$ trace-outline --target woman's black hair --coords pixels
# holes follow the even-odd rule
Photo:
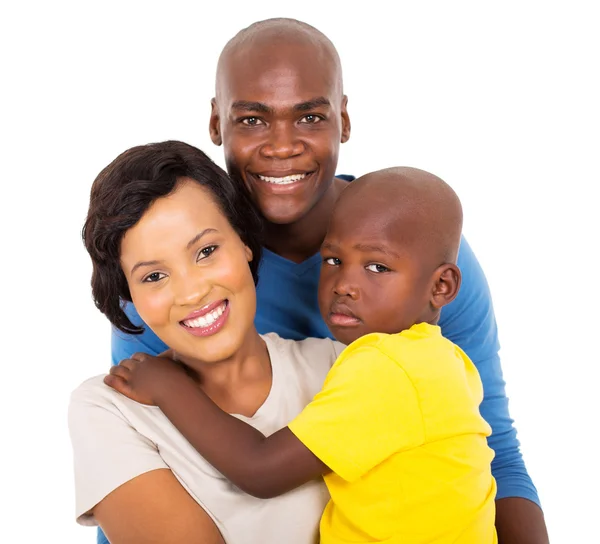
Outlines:
[[[92,260],[93,268],[91,283],[94,302],[116,328],[128,334],[140,334],[145,329],[132,323],[123,310],[123,301],[131,301],[130,291],[120,264],[120,252],[121,242],[125,233],[139,221],[154,201],[173,192],[180,178],[189,178],[210,191],[219,207],[243,242],[252,251],[253,259],[249,264],[256,285],[258,278],[258,268],[262,251],[262,220],[245,187],[235,182],[201,150],[179,141],[166,141],[131,148],[120,155],[99,173],[92,186],[89,208],[82,234],[85,246]]]

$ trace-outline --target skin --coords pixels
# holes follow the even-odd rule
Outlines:
[[[281,28],[256,32],[225,49],[219,62],[216,97],[212,101],[210,132],[213,143],[224,146],[227,170],[248,188],[266,219],[266,246],[274,252],[298,263],[319,251],[334,204],[347,182],[334,179],[340,144],[350,138],[350,122],[347,110],[347,98],[343,93],[339,60],[332,45],[294,26],[282,33]],[[305,178],[293,184],[279,185],[262,181],[259,176],[279,177],[304,173]]]
[[[284,20],[255,26],[241,37],[236,37],[223,53],[218,66],[216,95],[211,104],[210,135],[215,145],[223,145],[228,170],[249,188],[267,220],[266,229],[266,246],[276,253],[295,262],[301,262],[318,251],[323,241],[335,202],[348,184],[333,177],[337,163],[340,143],[347,141],[350,135],[350,121],[347,110],[347,98],[342,94],[341,77],[337,55],[323,58],[323,49],[333,48],[321,35],[293,22]],[[544,544],[549,541],[542,512],[536,504],[522,498],[506,498],[496,501],[497,516],[496,525],[500,544]],[[255,175],[261,173],[280,176],[315,170],[315,179],[288,188],[261,186]],[[327,97],[330,103],[325,129],[308,128],[303,121],[315,120],[309,115],[325,113],[318,108],[309,108],[299,113],[297,106],[310,104],[314,97]],[[324,62],[313,62],[318,57]]]
[[[170,347],[170,372],[162,376],[164,387],[176,394],[181,383],[205,395],[220,409],[250,416],[263,404],[271,388],[271,366],[266,346],[256,331],[253,324],[256,303],[254,282],[248,264],[253,256],[229,224],[208,191],[196,182],[183,178],[171,195],[157,200],[134,227],[125,234],[121,247],[121,263],[135,304],[142,318]],[[169,470],[155,470],[131,480],[109,494],[94,509],[94,515],[112,543],[157,542],[222,544],[222,537],[210,517],[189,495]],[[191,313],[207,304],[227,300],[229,312],[223,326],[212,336],[193,336],[181,323]],[[106,383],[116,385],[108,376]]]
[[[343,312],[352,312],[352,321],[343,320],[332,329],[336,337],[339,331],[349,343],[370,332],[399,332],[421,322],[437,323],[441,308],[456,298],[460,284],[460,273],[455,263],[442,260],[448,256],[456,258],[460,237],[462,213],[458,198],[441,179],[419,170],[405,168],[385,170],[356,180],[344,193],[336,207],[325,243],[332,256],[324,255],[319,293],[322,308],[331,319]],[[222,411],[167,359],[139,355],[112,368],[108,383],[134,400],[157,405],[198,451],[213,465],[244,491],[261,498],[278,496],[330,470],[286,428],[266,438],[259,431]],[[424,235],[431,243],[422,244]]]
[[[350,122],[347,111],[347,98],[343,96],[340,106],[334,111],[335,127],[331,127],[331,138],[322,144],[314,140],[298,154],[289,153],[290,141],[308,142],[297,126],[298,118],[293,115],[293,104],[302,104],[313,96],[338,96],[334,86],[342,86],[338,63],[329,64],[312,62],[306,67],[307,59],[314,59],[324,48],[333,47],[320,33],[312,32],[294,21],[279,20],[252,26],[243,38],[235,37],[231,49],[244,48],[246,56],[242,64],[240,56],[229,61],[227,47],[220,59],[209,127],[212,140],[217,145],[223,145],[228,169],[251,188],[253,172],[273,168],[281,175],[312,167],[313,161],[329,165],[319,169],[321,178],[303,198],[294,199],[288,195],[270,195],[271,200],[278,198],[293,202],[294,213],[276,214],[267,210],[267,204],[254,197],[267,219],[266,246],[272,251],[294,262],[301,262],[317,252],[324,238],[335,202],[347,183],[333,178],[337,162],[340,143],[347,141],[350,135]],[[530,500],[515,497],[496,500],[496,526],[500,544],[547,544],[549,541],[542,510]],[[230,106],[238,100],[249,100],[248,88],[254,89],[251,99],[269,107],[271,112],[260,130],[247,133],[243,138],[233,133],[235,115]],[[269,138],[280,157],[260,154]],[[245,113],[262,120],[263,112],[252,110]],[[293,40],[296,45],[286,49],[284,42]],[[309,157],[306,164],[300,161],[307,153]]]

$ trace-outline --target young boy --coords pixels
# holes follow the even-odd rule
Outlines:
[[[485,440],[492,430],[478,412],[484,391],[476,367],[459,347],[442,337],[437,323],[441,308],[456,298],[460,285],[460,272],[456,264],[462,225],[462,212],[459,200],[450,187],[434,175],[413,168],[394,168],[371,173],[349,184],[338,199],[321,252],[323,259],[319,289],[319,304],[323,318],[337,339],[348,345],[333,366],[317,397],[285,428],[266,438],[257,430],[219,409],[171,360],[141,356],[113,368],[105,383],[141,403],[156,404],[204,457],[242,490],[261,498],[277,496],[322,474],[332,497],[321,519],[321,543],[347,542],[443,542],[483,544],[497,542],[494,521],[495,484],[490,467],[493,453]],[[181,380],[175,397],[170,386],[175,379]]]

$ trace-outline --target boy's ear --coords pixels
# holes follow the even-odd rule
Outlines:
[[[440,309],[454,300],[459,292],[461,281],[461,274],[459,268],[454,263],[445,263],[437,268],[434,274],[434,281],[430,303],[436,309]]]
[[[253,261],[253,253],[251,249],[247,246],[245,244],[244,249],[246,257],[246,258],[249,263]]]
[[[222,138],[220,128],[220,120],[216,98],[211,98],[211,112],[209,124],[209,131],[210,137],[213,143],[218,146],[222,145]]]
[[[347,109],[348,96],[344,95],[342,101],[342,105],[341,118],[342,122],[341,139],[341,143],[345,143],[349,140],[351,131],[351,125],[349,115]]]

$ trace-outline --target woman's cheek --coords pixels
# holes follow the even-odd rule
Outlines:
[[[131,291],[133,302],[139,315],[146,324],[152,328],[156,324],[160,325],[167,322],[169,318],[171,306],[171,297],[168,289],[164,289],[153,291],[150,289],[139,288]]]

